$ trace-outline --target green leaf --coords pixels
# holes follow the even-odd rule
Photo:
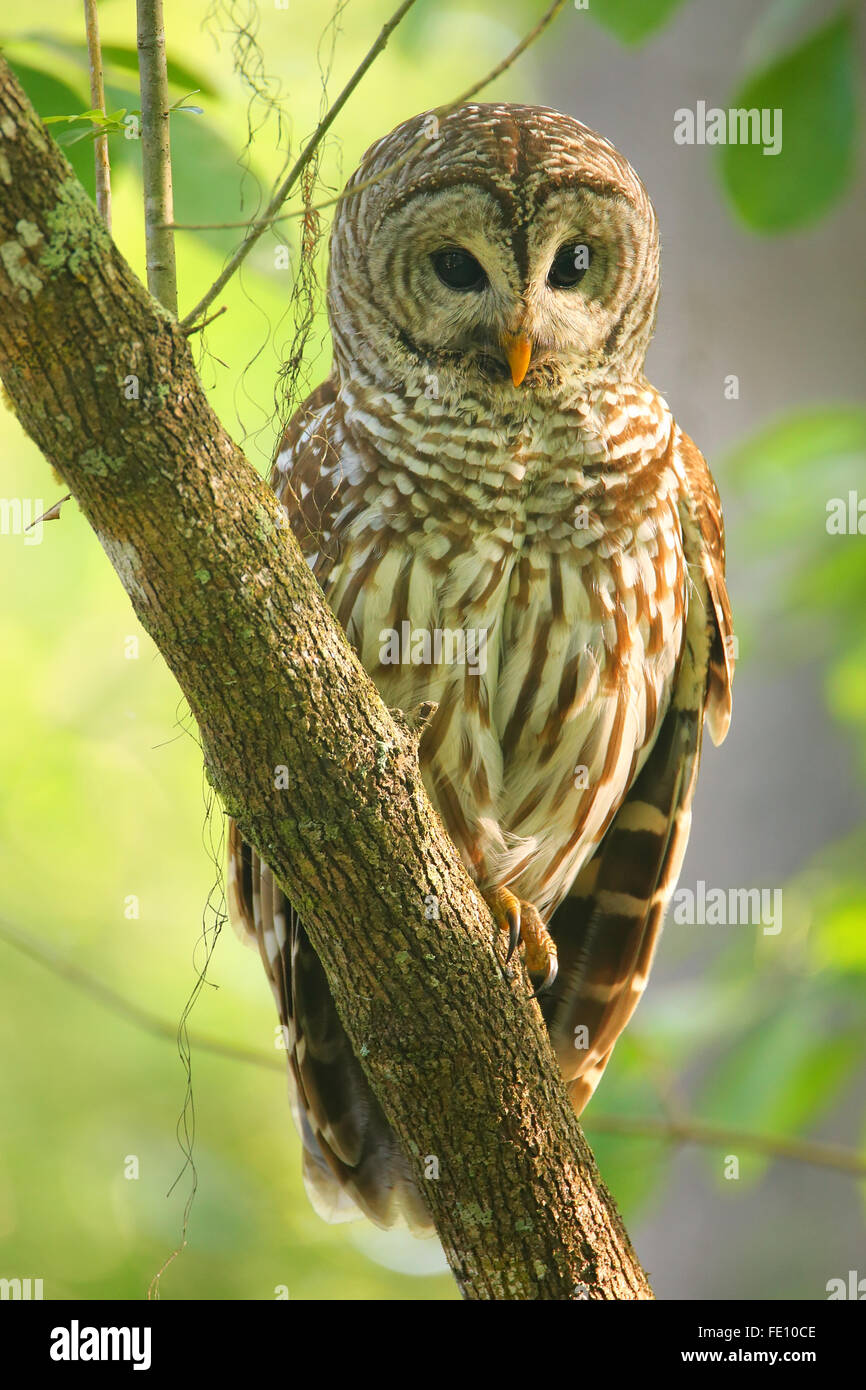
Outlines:
[[[862,1060],[862,1040],[842,1037],[822,1041],[805,1050],[791,1065],[787,1075],[781,1078],[778,1093],[766,1097],[764,1107],[753,1114],[745,1128],[758,1134],[780,1137],[805,1133],[831,1104],[842,1086],[857,1070]],[[774,1160],[749,1149],[739,1150],[734,1139],[728,1149],[740,1158],[740,1176],[742,1180],[756,1180]]]
[[[190,91],[182,98],[180,98],[169,107],[169,112],[180,111],[186,111],[193,112],[197,114],[204,114],[203,108],[197,105],[190,105],[186,104],[189,97],[197,94],[197,91]]]
[[[728,144],[721,149],[721,174],[725,189],[738,214],[755,231],[774,234],[815,222],[843,194],[853,175],[856,122],[854,27],[850,16],[843,12],[778,61],[747,80],[731,102],[736,109],[781,110],[781,150],[775,155],[765,153],[763,144]]]
[[[179,223],[217,223],[236,220],[244,214],[234,206],[239,175],[236,153],[219,134],[212,123],[197,121],[173,121],[172,128],[172,159],[175,196],[175,220]],[[238,229],[195,232],[194,234],[224,253],[235,246],[239,236]]]
[[[598,1095],[581,1120],[600,1168],[617,1202],[623,1207],[628,1221],[633,1221],[639,1213],[644,1216],[661,1194],[663,1183],[670,1164],[671,1146],[667,1139],[610,1133],[593,1125],[593,1112],[600,1117],[630,1118],[654,1112],[652,1088],[648,1081],[645,1058],[626,1033],[620,1041],[605,1075],[603,1098]]]
[[[591,0],[587,8],[592,17],[624,43],[637,45],[663,26],[677,9],[683,4],[683,0]]]
[[[103,131],[98,127],[92,127],[83,131],[74,134],[63,142],[62,147],[69,158],[69,148],[83,141],[88,141],[92,142],[96,140]]]
[[[113,118],[104,114],[103,112],[97,109],[94,109],[64,118],[57,118],[69,121],[89,121],[95,126],[102,127],[109,123]]]
[[[866,458],[866,408],[858,406],[834,405],[814,407],[786,414],[759,431],[727,456],[727,465],[733,477],[742,482],[754,481],[756,474],[774,486],[790,477],[792,472],[813,472],[832,458],[850,456]]]
[[[213,98],[218,96],[217,91],[203,74],[174,59],[166,57],[166,69],[168,81],[172,86],[181,87],[187,92],[200,91],[207,96]],[[133,71],[137,74],[139,70],[137,48],[109,44],[102,46],[103,62]]]
[[[89,55],[86,43],[67,39],[45,32],[32,32],[15,35],[10,41],[16,44],[29,43],[42,45],[71,58],[89,72]],[[195,89],[210,97],[218,96],[217,91],[202,73],[194,70],[185,64],[167,56],[166,68],[169,84],[189,92]],[[104,68],[116,68],[139,75],[138,50],[132,46],[102,43],[101,48]]]
[[[700,1104],[700,1116],[719,1124],[770,1135],[800,1134],[832,1103],[835,1094],[857,1066],[862,1054],[862,1039],[850,1033],[840,1035],[838,1021],[829,1019],[827,999],[816,992],[795,998],[793,991],[784,1008],[742,1037],[708,1079]],[[756,1177],[769,1161],[748,1153],[747,1175]],[[745,1150],[740,1163],[745,1164]]]
[[[128,112],[130,99],[134,100],[134,95],[117,88],[106,86],[106,101],[113,109],[107,118],[94,108],[82,111],[83,95],[52,74],[15,61],[12,66],[27,95],[40,117],[47,125],[60,124],[74,127],[55,136],[74,172],[92,199],[95,195],[95,183],[92,138],[106,128],[111,134],[122,128],[122,116]],[[111,144],[112,169],[128,163],[137,164],[140,160],[139,142],[116,138]],[[85,118],[92,122],[86,130],[75,130],[74,122]]]
[[[847,901],[839,901],[833,910],[827,911],[813,933],[813,954],[818,966],[858,974],[866,973],[866,934],[862,928],[866,917],[866,886],[849,884],[850,895]]]

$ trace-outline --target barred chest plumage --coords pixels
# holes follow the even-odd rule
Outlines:
[[[666,710],[682,640],[687,589],[678,503],[682,482],[669,409],[653,389],[638,382],[580,398],[566,411],[530,407],[493,428],[469,400],[457,411],[404,390],[393,397],[355,387],[342,391],[327,429],[332,454],[313,484],[317,514],[330,519],[321,538],[326,595],[389,706],[407,709],[429,699],[439,706],[421,744],[422,767],[428,791],[472,873],[483,887],[505,884],[548,916],[600,840],[650,749]],[[306,448],[321,423],[313,419],[299,445]],[[339,537],[339,552],[329,549],[329,532]]]

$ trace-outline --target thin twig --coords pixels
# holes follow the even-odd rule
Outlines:
[[[195,307],[181,322],[183,327],[194,324],[207,309],[249,253],[288,195],[332,124],[378,55],[385,47],[393,31],[412,7],[417,0],[404,0],[384,26],[359,66],[318,125],[315,131],[272,198],[265,213],[264,218],[249,225],[247,235],[232,256],[215,282]],[[171,221],[171,213],[165,220]]]
[[[830,1168],[859,1177],[866,1176],[866,1158],[846,1147],[777,1136],[761,1135],[745,1131],[733,1130],[691,1118],[674,1121],[649,1117],[604,1116],[588,1112],[582,1126],[588,1132],[609,1133],[616,1136],[656,1138],[679,1144],[695,1144],[732,1150],[738,1147],[761,1153],[769,1157],[787,1159]]]
[[[228,305],[223,305],[214,313],[205,319],[191,327],[184,327],[182,331],[188,337],[200,332],[227,311]]]
[[[208,224],[171,224],[171,230],[247,229],[247,235],[213,286],[182,322],[184,326],[195,321],[204,312],[232,275],[266,228],[279,221],[332,207],[400,168],[427,143],[426,135],[421,137],[391,166],[332,198],[297,211],[283,213],[279,210],[309,160],[348,97],[383,47],[390,33],[414,1],[408,0],[392,18],[349,82],[314,132],[295,164],[280,186],[262,217],[251,222]],[[564,6],[566,0],[554,0],[537,24],[494,68],[455,99],[434,109],[430,114],[444,116],[470,99],[509,68],[549,25]],[[386,31],[385,40],[379,43]]]
[[[481,79],[474,84],[445,109],[449,110],[470,100],[481,90],[502,75],[544,31],[556,17],[565,4],[565,0],[554,0],[533,29],[507,54],[505,58]]]
[[[84,0],[84,6],[89,63],[91,106],[106,115],[102,58],[99,33],[97,0]],[[96,207],[107,229],[111,232],[111,188],[108,137],[107,130],[103,129],[96,137],[94,145]]]
[[[55,950],[51,944],[4,921],[0,921],[0,938],[59,977],[90,996],[135,1026],[156,1037],[177,1043],[178,1028],[130,1000]],[[285,1062],[254,1050],[232,1045],[206,1036],[194,1036],[190,1042],[203,1050],[234,1060],[261,1067],[285,1069]]]
[[[677,1121],[647,1117],[607,1116],[590,1110],[583,1121],[584,1130],[631,1138],[655,1138],[678,1144],[696,1144],[700,1146],[748,1149],[765,1155],[833,1169],[857,1177],[866,1176],[866,1158],[842,1146],[727,1129],[684,1116]],[[0,938],[137,1027],[163,1040],[177,1042],[177,1027],[131,1001],[59,953],[48,943],[0,919]],[[285,1062],[282,1058],[196,1034],[189,1039],[192,1046],[230,1060],[267,1069],[285,1070]]]
[[[151,292],[173,315],[177,316],[177,292],[173,221],[172,177],[170,147],[170,125],[162,0],[137,0],[137,35],[141,96],[142,175],[144,188],[147,282]]]

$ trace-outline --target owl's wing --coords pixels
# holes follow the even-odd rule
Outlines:
[[[735,659],[732,616],[725,579],[725,533],[720,497],[714,480],[705,459],[691,439],[680,431],[678,438],[679,449],[685,470],[687,490],[682,502],[687,516],[684,531],[696,554],[690,562],[699,564],[706,589],[705,602],[709,610],[711,637],[705,706],[707,726],[716,747],[724,740],[730,724],[732,705],[732,684]]]
[[[552,993],[541,1001],[554,1047],[578,1114],[596,1087],[618,1037],[630,1019],[645,986],[668,903],[675,889],[687,843],[704,719],[716,744],[724,738],[730,720],[732,667],[731,616],[724,576],[724,532],[719,497],[705,460],[689,438],[678,432],[675,443],[682,459],[686,483],[679,504],[690,589],[683,647],[669,707],[651,753],[620,807],[594,857],[585,865],[549,924],[559,955],[559,974]]]
[[[404,1222],[418,1235],[432,1231],[431,1216],[414,1183],[408,1163],[355,1054],[336,1011],[323,968],[303,926],[268,868],[231,820],[229,828],[228,865],[229,910],[233,925],[248,943],[257,946],[274,994],[289,1066],[292,1108],[304,1146],[303,1175],[310,1201],[321,1216],[330,1221],[348,1220],[363,1214],[382,1227]],[[308,562],[324,587],[337,556],[332,522],[346,502],[337,446],[339,431],[334,385],[328,381],[315,391],[289,424],[276,454],[271,480]]]

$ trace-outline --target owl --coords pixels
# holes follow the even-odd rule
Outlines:
[[[332,227],[327,296],[334,359],[330,376],[296,412],[277,448],[271,479],[314,576],[388,706],[404,710],[431,703],[418,754],[428,795],[513,952],[524,961],[578,1114],[591,1095],[643,990],[686,846],[704,722],[716,744],[725,737],[731,713],[732,645],[720,500],[706,462],[643,372],[659,292],[659,238],[655,212],[640,179],[612,144],[567,114],[522,105],[474,104],[412,118],[371,147],[348,184]],[[375,1222],[428,1230],[431,1220],[391,1128],[341,1025],[318,956],[268,868],[231,825],[229,891],[233,920],[261,952],[285,1036],[308,1192],[319,1211],[332,1221],[362,1212]]]

